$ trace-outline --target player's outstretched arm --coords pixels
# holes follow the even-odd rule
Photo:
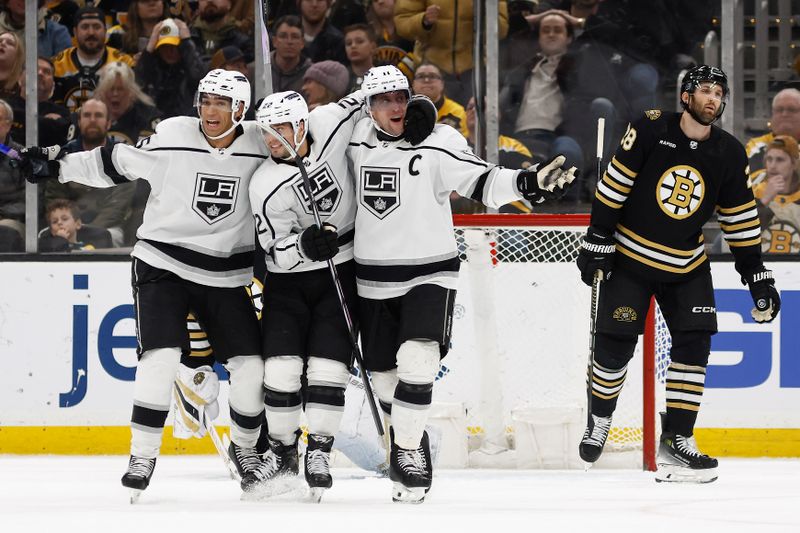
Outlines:
[[[26,180],[32,183],[36,183],[48,179],[58,179],[60,167],[59,160],[62,156],[60,146],[41,147],[35,146],[24,148],[19,152],[19,159],[15,160]]]

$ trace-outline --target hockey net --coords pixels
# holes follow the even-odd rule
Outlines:
[[[589,346],[589,319],[590,289],[582,283],[574,263],[582,237],[588,224],[588,215],[455,215],[454,220],[459,253],[462,262],[458,295],[455,303],[451,352],[445,360],[435,394],[436,401],[454,401],[465,408],[471,450],[491,444],[496,448],[515,448],[514,419],[531,408],[545,413],[548,409],[580,413],[580,427],[570,429],[582,433],[586,415],[586,380]],[[629,365],[627,381],[620,398],[603,458],[610,458],[608,466],[654,468],[655,441],[657,433],[657,410],[663,409],[663,383],[665,378],[669,341],[663,322],[650,313],[646,333]],[[577,458],[577,448],[569,451]]]

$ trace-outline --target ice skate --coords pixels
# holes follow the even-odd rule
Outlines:
[[[257,479],[243,495],[243,499],[262,500],[284,495],[305,492],[305,486],[298,477],[299,467],[299,460],[297,446],[298,431],[294,443],[286,445],[275,439],[268,438],[269,448],[263,456],[262,466],[254,474]]]
[[[122,485],[130,489],[130,503],[133,504],[137,502],[141,494],[148,486],[151,478],[153,474],[156,461],[156,458],[143,458],[131,455],[129,461],[128,469],[121,479]]]
[[[711,483],[718,478],[717,470],[718,460],[701,453],[697,447],[694,437],[687,437],[665,432],[661,435],[657,460],[657,470],[655,478],[657,482]]]
[[[239,446],[230,441],[228,448],[228,454],[239,475],[241,480],[240,485],[243,491],[250,491],[254,485],[258,484],[264,477],[265,466],[261,457],[257,452],[255,448],[247,448]]]
[[[579,454],[582,460],[587,464],[587,468],[597,461],[602,453],[611,425],[612,417],[602,417],[592,414],[589,419],[587,425],[584,435],[579,446]]]
[[[333,437],[313,434],[309,434],[304,464],[304,470],[305,478],[310,490],[310,500],[317,503],[321,501],[324,491],[332,486],[332,479],[329,464],[331,451],[334,439]]]
[[[390,427],[391,442],[390,465],[390,478],[393,482],[392,495],[393,501],[403,503],[422,503],[432,484],[432,468],[428,435],[425,431],[418,449],[404,449],[396,445],[394,441],[394,430]]]

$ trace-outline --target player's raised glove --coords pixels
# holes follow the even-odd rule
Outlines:
[[[338,239],[338,234],[334,226],[324,222],[321,229],[315,224],[305,229],[300,237],[300,246],[303,256],[313,261],[326,261],[334,257],[339,252]]]
[[[561,168],[566,160],[565,156],[557,155],[549,160],[532,166],[520,172],[517,177],[517,188],[524,198],[533,204],[537,204],[549,200],[554,200],[562,197],[575,179],[580,173],[574,166],[567,169]]]
[[[29,182],[34,183],[47,179],[54,178],[58,178],[60,164],[58,160],[62,154],[59,146],[42,147],[32,146],[19,151],[20,158],[17,163],[23,175]]]
[[[438,111],[432,101],[427,96],[421,95],[415,95],[408,101],[404,123],[404,139],[413,145],[417,145],[427,138],[433,130],[436,123]]]
[[[613,235],[609,235],[594,227],[590,227],[585,235],[580,248],[577,260],[577,265],[581,273],[581,279],[586,285],[591,286],[595,275],[595,272],[599,270],[603,281],[610,279],[614,263],[615,249],[615,241]]]
[[[751,310],[751,315],[755,321],[759,323],[770,322],[778,315],[781,303],[779,294],[774,285],[774,280],[772,271],[768,270],[761,266],[759,270],[742,277],[743,284],[747,284],[756,308]]]

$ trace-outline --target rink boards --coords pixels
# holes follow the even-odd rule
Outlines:
[[[3,287],[0,303],[0,358],[4,369],[0,376],[0,453],[128,453],[129,422],[136,357],[129,260],[96,262],[1,262],[0,271]],[[800,295],[800,263],[778,262],[769,265],[774,271],[783,301],[780,319],[769,325],[756,325],[748,316],[753,303],[730,262],[713,264],[720,333],[714,337],[705,397],[696,435],[706,451],[723,455],[764,456],[800,456]],[[540,265],[541,271],[524,274],[532,279],[558,279],[579,294],[567,299],[544,291],[544,283],[529,283],[496,304],[506,310],[518,304],[562,321],[574,325],[576,335],[557,341],[547,353],[563,349],[585,362],[586,306],[580,307],[585,289],[578,285],[574,264]],[[476,395],[477,353],[468,337],[475,329],[467,290],[463,290],[456,303],[453,348],[436,389],[436,400],[462,402],[469,408]],[[500,373],[504,388],[510,392],[503,401],[514,402],[513,391],[526,388],[526,376],[535,376],[536,353],[509,353]],[[174,440],[166,431],[164,452],[206,453],[212,450],[207,440]],[[541,335],[547,335],[544,317],[531,316],[531,328],[542,327]],[[228,425],[225,408],[218,425]],[[222,405],[226,402],[227,387],[221,387]]]

